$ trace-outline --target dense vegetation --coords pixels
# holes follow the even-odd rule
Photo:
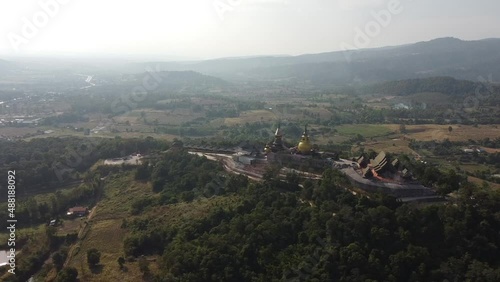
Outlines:
[[[287,183],[276,180],[272,173],[267,174],[263,183],[250,183],[240,180],[228,190],[224,189],[217,195],[235,194],[244,199],[238,206],[229,208],[221,207],[202,219],[187,222],[179,227],[163,225],[158,218],[139,217],[123,226],[133,232],[124,243],[125,253],[136,256],[154,254],[161,254],[159,281],[277,281],[281,279],[303,281],[439,281],[446,279],[453,281],[496,281],[500,278],[498,253],[500,224],[499,193],[486,191],[469,184],[462,185],[457,201],[453,203],[424,206],[403,204],[384,196],[371,197],[355,196],[344,189],[348,186],[344,177],[334,170],[326,170],[321,181],[305,181],[302,191],[293,192],[296,185],[291,177]],[[189,157],[185,162],[185,168],[200,161]],[[205,167],[206,174],[210,173],[209,167]]]
[[[458,80],[451,77],[432,77],[430,78],[412,79],[386,82],[377,84],[366,88],[365,91],[368,92],[382,93],[388,95],[407,95],[417,93],[431,92],[438,93],[442,93],[460,97],[470,94],[474,94],[477,89],[482,89],[482,84],[479,82],[475,82],[463,80]]]
[[[166,148],[165,143],[152,138],[136,139],[85,139],[73,137],[66,138],[40,138],[29,141],[10,141],[0,140],[0,174],[7,175],[6,170],[14,168],[20,180],[19,184],[23,187],[23,195],[29,195],[34,192],[39,193],[44,190],[75,180],[80,180],[83,173],[99,159],[123,157],[135,152],[147,153],[151,151]]]
[[[288,175],[285,180],[278,180],[278,167],[267,170],[262,183],[251,182],[244,176],[225,174],[217,163],[173,148],[167,153],[157,154],[135,169],[135,181],[150,183],[154,195],[136,198],[130,205],[131,220],[124,219],[121,227],[129,231],[123,242],[123,253],[127,260],[137,260],[144,275],[159,281],[439,281],[446,279],[453,281],[496,281],[500,278],[498,253],[500,224],[499,193],[476,187],[450,171],[442,174],[435,168],[402,159],[412,170],[442,189],[458,189],[457,198],[453,202],[430,205],[403,204],[390,197],[379,195],[363,196],[350,194],[348,181],[338,171],[327,169],[320,181],[302,180],[296,175]],[[48,227],[33,240],[28,236],[21,236],[20,243],[24,254],[18,264],[19,277],[26,280],[52,254],[53,265],[59,272],[58,281],[73,281],[75,274],[74,269],[63,268],[68,246],[75,240],[76,234],[65,237],[55,236],[52,228]],[[99,167],[83,176],[84,183],[71,194],[50,198],[49,203],[37,203],[31,199],[19,206],[18,216],[24,216],[23,221],[35,223],[60,213],[70,201],[87,201],[95,199],[101,188],[100,175],[122,172],[104,167]],[[148,212],[153,208],[184,202],[192,202],[211,197],[234,197],[240,199],[231,205],[221,205],[199,218],[175,225],[165,224],[161,217],[151,217]],[[119,139],[103,141],[111,156],[128,144]],[[158,255],[158,270],[152,271],[143,255]],[[150,150],[162,144],[146,140]],[[90,264],[99,263],[92,251]],[[42,145],[52,140],[40,140]],[[483,140],[489,144],[497,141]],[[42,272],[51,270],[44,266]]]

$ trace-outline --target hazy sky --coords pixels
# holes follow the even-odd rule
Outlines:
[[[374,47],[415,42],[441,37],[451,36],[469,40],[500,36],[500,0],[466,1],[462,0],[234,0],[29,0],[0,0],[0,55],[73,54],[95,54],[136,55],[147,54],[199,59],[220,57],[274,54],[287,54],[291,55],[339,50],[344,46],[361,47]],[[390,16],[390,20],[386,17],[377,20],[374,12]],[[359,41],[359,30],[367,31],[363,41]],[[44,2],[50,4],[42,7]]]

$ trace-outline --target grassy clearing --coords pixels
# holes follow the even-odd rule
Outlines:
[[[38,203],[43,203],[50,204],[50,200],[51,196],[55,195],[55,192],[59,191],[64,195],[68,195],[72,193],[77,188],[82,184],[73,184],[73,185],[44,189],[40,194],[32,195],[33,194],[19,195],[20,200],[24,200],[27,198],[31,197]]]
[[[126,230],[120,228],[121,224],[121,219],[116,219],[112,220],[98,220],[92,221],[90,230],[82,241],[77,245],[71,261],[70,265],[78,269],[80,281],[142,281],[142,275],[136,263],[127,263],[127,271],[120,270],[117,261],[118,257],[123,256],[123,246],[122,242],[126,235]],[[97,248],[101,253],[101,261],[99,266],[95,269],[89,268],[86,258],[86,252],[92,248]]]
[[[165,224],[172,226],[180,225],[190,220],[202,218],[217,208],[223,208],[234,207],[242,200],[236,196],[217,196],[210,198],[201,198],[189,203],[181,203],[164,206],[159,206],[147,211],[144,215],[151,218],[159,219]]]
[[[133,264],[129,264],[126,272],[119,269],[117,259],[123,255],[123,240],[127,234],[127,230],[121,228],[122,220],[128,216],[130,205],[134,200],[141,196],[151,194],[149,184],[134,182],[132,172],[126,172],[119,175],[112,176],[106,180],[103,198],[96,206],[93,217],[89,222],[88,230],[82,234],[82,238],[76,244],[69,265],[77,268],[79,275],[81,281],[141,281],[142,277],[137,265]],[[97,248],[101,253],[101,265],[96,269],[90,269],[86,261],[86,252],[92,248]]]
[[[491,154],[498,153],[500,152],[500,148],[489,148],[483,147],[483,148],[486,152]]]
[[[241,113],[239,117],[235,118],[227,118],[224,120],[224,124],[228,126],[232,126],[244,124],[248,122],[249,123],[253,123],[262,121],[267,122],[273,122],[278,120],[278,118],[275,113],[269,110],[252,110],[250,111],[245,111]]]
[[[106,181],[104,193],[102,200],[99,202],[95,212],[93,220],[100,220],[122,218],[127,217],[130,209],[131,203],[136,199],[152,195],[150,184],[141,182],[133,181],[133,172],[127,172],[117,175],[110,176]]]
[[[407,103],[414,103],[439,104],[447,104],[453,102],[451,97],[448,95],[442,93],[436,92],[423,92],[421,93],[417,93],[406,96],[400,96],[396,97],[393,101],[390,102],[395,102],[400,103],[398,102]]]
[[[179,108],[180,109],[165,110],[143,109],[130,111],[114,118],[116,122],[124,124],[128,121],[131,125],[139,125],[144,123],[144,119],[150,122],[156,122],[160,125],[180,125],[186,122],[188,122],[200,117],[205,117],[204,113],[194,113],[191,109],[187,109]]]
[[[39,128],[23,127],[0,127],[0,136],[9,137],[7,138],[19,137],[23,136],[27,134],[35,134]]]
[[[120,256],[124,256],[123,249],[123,241],[129,231],[121,228],[123,219],[132,220],[137,217],[159,218],[161,223],[171,226],[183,224],[190,220],[202,218],[218,207],[236,206],[241,200],[236,196],[220,196],[195,200],[189,203],[179,203],[170,205],[148,208],[142,213],[136,216],[130,216],[130,206],[136,199],[153,195],[149,183],[135,182],[131,171],[108,177],[106,180],[103,197],[96,207],[94,215],[90,221],[88,230],[76,244],[69,265],[78,269],[80,281],[143,281],[142,274],[139,269],[137,261],[127,261],[124,270],[120,270],[117,261]],[[101,253],[101,265],[96,269],[90,269],[86,260],[86,252],[92,248],[97,248]],[[157,273],[157,266],[155,262],[158,258],[157,256],[149,256],[151,273]]]
[[[360,124],[359,124],[353,125],[342,125],[335,128],[339,135],[350,136],[355,136],[359,134],[366,138],[379,137],[388,135],[395,131],[394,129],[385,125]]]
[[[474,183],[479,186],[482,186],[485,182],[491,188],[495,190],[500,190],[500,184],[495,183],[486,181],[485,180],[470,176],[469,175],[468,180],[469,182]]]
[[[441,141],[447,139],[451,141],[468,141],[469,139],[476,140],[487,138],[493,139],[500,137],[500,130],[497,125],[481,125],[477,127],[465,125],[452,125],[452,131],[448,132],[449,125],[444,125],[427,124],[423,125],[406,125],[407,132],[406,137],[420,141],[427,141],[436,140]],[[395,132],[399,130],[399,124],[393,124],[391,125],[385,125]]]
[[[311,113],[315,115],[319,115],[319,118],[322,119],[329,119],[332,117],[332,113],[327,109],[319,106],[317,107],[301,107],[295,108],[300,111],[299,113],[303,112],[301,111],[307,111],[305,112]]]
[[[490,167],[491,166],[480,164],[462,164],[460,165],[461,169],[462,169],[468,172],[473,173],[476,171],[483,171],[489,169],[495,170]]]
[[[56,235],[61,236],[66,236],[67,234],[78,233],[79,229],[83,227],[85,223],[86,217],[80,217],[82,218],[68,219],[64,219],[61,225],[57,226],[57,231]]]
[[[409,142],[405,140],[397,139],[391,140],[393,139],[384,140],[371,142],[365,142],[360,146],[353,146],[353,151],[357,151],[360,147],[364,147],[366,151],[371,149],[376,152],[385,151],[386,153],[401,154],[405,154],[413,156],[418,156],[419,154],[410,148],[408,146]]]

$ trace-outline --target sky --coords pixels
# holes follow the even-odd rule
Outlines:
[[[0,0],[0,56],[78,55],[89,56],[141,57],[184,60],[242,56],[273,55],[294,55],[325,52],[347,49],[369,48],[412,43],[442,37],[455,37],[466,40],[500,37],[500,0],[320,0],[4,0]]]

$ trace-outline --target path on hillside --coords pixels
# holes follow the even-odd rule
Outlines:
[[[77,236],[77,240],[81,240],[82,236],[83,236],[84,232],[87,228],[90,228],[90,222],[95,213],[95,211],[98,205],[96,204],[91,210],[87,218],[86,224],[81,228],[80,229]],[[73,255],[75,249],[78,244],[76,243],[70,247],[70,248],[68,252],[66,260],[64,264],[64,267],[67,267],[70,262]]]

